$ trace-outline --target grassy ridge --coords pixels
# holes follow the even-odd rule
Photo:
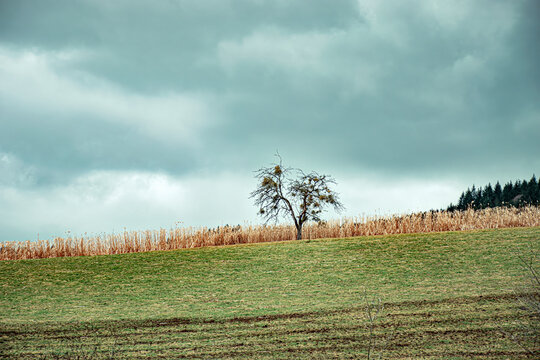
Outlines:
[[[540,251],[540,227],[483,231],[384,236],[335,240],[314,240],[105,256],[12,261],[0,263],[0,356],[30,358],[44,355],[69,358],[70,354],[86,354],[90,357],[135,358],[139,357],[274,358],[286,357],[356,358],[366,349],[367,329],[362,301],[364,292],[381,297],[386,304],[386,314],[376,326],[376,338],[379,344],[387,342],[386,354],[391,357],[415,356],[457,358],[470,356],[512,358],[526,355],[506,335],[520,316],[513,292],[521,281],[523,272],[516,254],[527,253],[530,246]]]

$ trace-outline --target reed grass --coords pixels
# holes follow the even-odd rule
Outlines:
[[[76,237],[78,236],[59,237],[49,240],[0,243],[0,260],[11,260],[77,256],[105,255],[213,246],[292,240],[296,238],[296,228],[292,225],[239,225],[210,228],[177,227],[167,230],[125,231],[119,234]],[[382,216],[378,215],[346,218],[319,223],[311,223],[304,226],[303,239],[358,237],[362,236],[473,230],[540,226],[540,208],[533,206],[518,208],[503,207],[450,212],[446,211],[436,211],[399,215]]]

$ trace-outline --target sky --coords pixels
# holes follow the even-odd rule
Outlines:
[[[445,208],[469,186],[529,178],[540,170],[540,4],[537,0],[426,1],[326,0],[147,0],[16,0],[0,0],[0,241],[37,240],[70,234],[85,235],[186,226],[210,226],[263,223],[249,195],[257,186],[253,171],[273,163],[278,150],[287,166],[333,175],[346,210],[339,215],[329,211],[325,218],[398,213]]]

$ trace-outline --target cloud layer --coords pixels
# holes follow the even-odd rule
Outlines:
[[[373,211],[399,211],[445,206],[468,185],[530,177],[540,166],[540,85],[540,48],[538,44],[540,7],[536,1],[392,1],[271,1],[108,1],[65,0],[36,2],[23,0],[0,3],[0,198],[3,204],[0,240],[33,238],[43,229],[52,236],[78,224],[79,231],[110,231],[124,225],[134,228],[167,226],[178,218],[189,219],[189,225],[253,221],[248,194],[254,185],[251,171],[272,161],[277,148],[291,166],[331,173],[340,181],[343,198],[351,215]],[[115,203],[107,201],[122,189],[126,192]],[[85,210],[78,217],[72,208],[79,203]],[[170,193],[166,202],[153,189]],[[222,201],[231,207],[211,206]]]

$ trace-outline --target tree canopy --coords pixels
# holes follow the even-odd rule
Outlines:
[[[279,163],[275,163],[268,167],[263,167],[256,171],[256,177],[259,183],[256,189],[251,193],[250,197],[255,199],[255,205],[259,207],[259,215],[263,217],[266,222],[278,220],[282,217],[291,217],[297,230],[297,239],[302,239],[302,226],[309,221],[321,221],[321,215],[326,207],[332,207],[338,212],[342,210],[343,206],[337,193],[330,188],[337,183],[331,176],[314,172],[306,173],[299,169],[289,168],[283,166],[281,158],[278,153]]]

